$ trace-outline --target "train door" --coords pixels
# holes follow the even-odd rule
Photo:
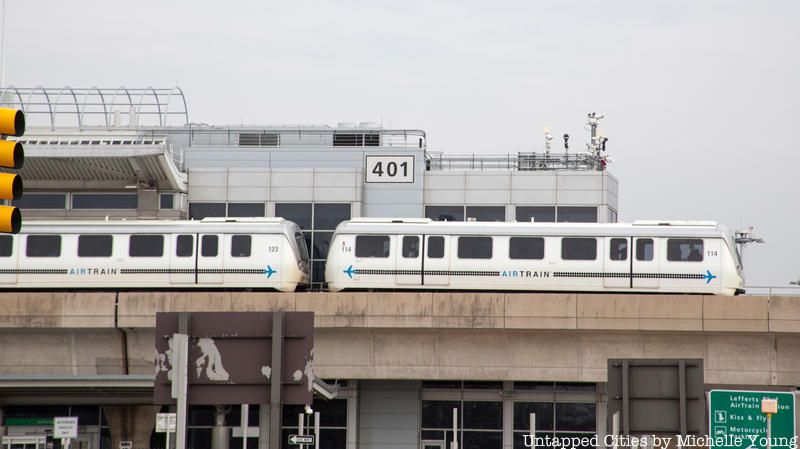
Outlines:
[[[11,235],[0,235],[0,264],[3,268],[0,272],[0,284],[12,284],[17,282],[17,265],[18,247],[15,249],[15,243],[19,241],[19,238],[15,238]]]
[[[607,253],[603,255],[604,265],[604,271],[603,286],[606,288],[619,289],[626,289],[631,287],[631,246],[630,244],[631,238],[625,237],[605,237]]]
[[[632,288],[650,288],[655,289],[659,287],[660,283],[660,261],[661,255],[657,243],[658,239],[647,237],[636,237],[634,241],[632,259]]]
[[[197,250],[196,244],[197,234],[179,234],[170,236],[173,240],[171,245],[172,251],[170,255],[170,284],[194,284],[196,281],[195,270],[196,266]]]
[[[421,248],[422,236],[416,235],[405,235],[403,236],[398,236],[399,251],[396,251],[396,283],[399,285],[407,285],[420,286],[422,275],[422,250]]]
[[[449,246],[453,240],[445,236],[425,236],[425,240],[422,269],[423,270],[422,285],[427,286],[446,286],[450,284],[450,250]]]
[[[223,271],[225,250],[224,245],[224,239],[219,234],[200,234],[199,251],[197,265],[198,269],[197,278],[197,284],[219,284],[223,283],[224,277]]]

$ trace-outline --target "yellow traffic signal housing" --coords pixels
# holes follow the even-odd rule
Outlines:
[[[23,112],[19,110],[4,108],[0,108],[0,131],[3,140],[8,135],[19,137],[23,135],[25,130],[25,118]],[[17,141],[0,140],[0,167],[15,169],[22,168],[24,161],[24,153],[22,145]],[[0,199],[11,200],[19,199],[23,193],[23,182],[19,175],[12,173],[0,173]],[[21,214],[17,207],[10,206],[0,206],[0,233],[18,233],[21,227]]]

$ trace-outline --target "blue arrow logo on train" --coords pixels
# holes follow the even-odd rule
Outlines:
[[[272,275],[278,271],[276,270],[274,270],[269,264],[264,270],[264,274],[266,274],[268,279],[271,278]]]
[[[710,270],[707,270],[707,273],[704,275],[703,276],[704,279],[706,279],[708,285],[711,281],[711,280],[716,278],[718,276],[711,274]]]
[[[353,275],[355,272],[352,265],[351,265],[345,270],[342,271],[346,274],[352,279]]]

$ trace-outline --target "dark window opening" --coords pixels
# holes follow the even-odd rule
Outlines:
[[[519,259],[540,260],[544,258],[544,238],[538,237],[513,237],[509,239],[509,255],[510,259]]]
[[[9,257],[12,255],[13,241],[13,237],[9,235],[0,235],[0,257]]]
[[[299,226],[303,230],[312,230],[312,203],[277,203],[275,206],[275,216],[280,217],[293,222]]]
[[[129,242],[129,257],[161,257],[163,254],[163,247],[164,239],[162,235],[131,235]]]
[[[174,195],[170,193],[168,194],[161,194],[160,197],[160,209],[174,209]]]
[[[641,239],[637,239],[636,249],[637,260],[642,261],[649,261],[653,260],[654,256],[654,243],[653,239]]]
[[[594,238],[562,238],[562,245],[561,258],[564,260],[595,260],[597,252],[597,240]]]
[[[61,245],[61,236],[57,235],[30,235],[27,237],[26,254],[27,257],[60,257]]]
[[[201,242],[201,255],[204,257],[215,257],[218,255],[219,237],[216,235],[203,235]]]
[[[559,206],[557,210],[558,216],[558,222],[588,223],[593,222],[597,222],[597,207],[585,207],[563,206]]]
[[[462,259],[490,259],[492,256],[492,237],[458,237],[458,257]]]
[[[390,251],[390,240],[388,236],[358,235],[360,236],[356,236],[356,257],[377,258],[384,258],[389,257]]]
[[[73,209],[138,209],[138,193],[120,194],[72,194],[72,205]]]
[[[555,222],[555,207],[535,206],[516,206],[516,221],[519,222]]]
[[[250,257],[251,253],[251,235],[233,235],[231,242],[231,257]]]
[[[667,252],[667,259],[670,261],[695,262],[702,261],[704,247],[702,239],[668,239]]]
[[[228,203],[227,217],[265,217],[265,203]]]
[[[628,244],[627,239],[621,238],[612,238],[610,244],[609,252],[610,260],[615,261],[623,261],[627,260]]]
[[[189,257],[193,256],[194,246],[194,235],[177,235],[176,256],[179,257]]]
[[[444,258],[444,237],[440,236],[433,236],[428,238],[427,257],[433,259]]]
[[[464,206],[425,206],[425,217],[435,221],[464,221]]]
[[[207,217],[226,217],[226,203],[196,203],[194,202],[189,204],[189,213],[190,219],[197,220],[201,220]]]
[[[480,222],[501,222],[505,221],[505,206],[466,206],[466,220],[474,219]]]
[[[112,255],[113,237],[110,235],[80,235],[78,238],[78,257],[109,257]]]
[[[419,255],[419,237],[415,236],[404,236],[402,243],[402,256],[405,258],[417,258]]]

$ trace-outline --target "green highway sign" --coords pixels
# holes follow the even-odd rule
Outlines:
[[[53,426],[53,418],[5,418],[5,426]]]
[[[771,448],[775,449],[796,447],[795,430],[795,398],[793,393],[785,392],[747,391],[733,390],[711,390],[709,394],[709,439],[712,447],[731,449],[766,449],[766,440],[767,418],[761,411],[761,399],[776,399],[778,403],[778,413],[771,416]]]

